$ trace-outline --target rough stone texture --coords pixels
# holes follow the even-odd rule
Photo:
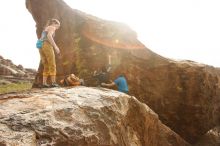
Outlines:
[[[220,146],[220,127],[218,127],[220,126],[216,127],[209,131],[203,136],[201,138],[195,146]]]
[[[36,75],[36,70],[27,68],[25,68],[21,65],[15,65],[11,60],[7,59],[4,59],[0,54],[0,86],[3,85],[11,84],[12,83],[29,82],[33,82]]]
[[[57,88],[41,90],[39,89],[24,93],[16,94],[9,94],[4,96],[0,96],[0,145],[5,145],[10,146],[14,145],[19,146],[51,145],[58,146],[140,146],[188,146],[190,145],[174,132],[160,122],[156,113],[155,113],[145,104],[139,102],[136,98],[116,91],[100,88],[77,87],[73,88]]]
[[[112,79],[122,72],[126,74],[128,81],[131,94],[136,96],[141,101],[150,106],[158,115],[163,122],[189,142],[194,143],[199,138],[212,128],[217,125],[219,118],[219,102],[218,98],[220,97],[219,86],[220,75],[218,70],[213,67],[199,64],[189,61],[185,61],[179,62],[170,60],[160,56],[151,51],[138,41],[136,37],[136,33],[127,26],[123,24],[110,21],[102,20],[69,7],[61,0],[55,0],[51,1],[45,0],[26,0],[26,4],[27,8],[32,15],[36,23],[38,38],[44,25],[49,18],[58,18],[61,22],[61,28],[57,31],[55,40],[61,50],[62,57],[57,59],[58,80],[71,73],[77,74],[80,78],[84,78],[87,85],[94,86],[94,80],[90,77],[93,71],[107,64],[108,60],[108,55],[112,55]],[[35,83],[40,85],[42,69],[42,64],[39,67],[39,73],[36,77]]]
[[[3,76],[7,76],[22,77],[34,77],[36,75],[36,71],[32,69],[26,69],[22,67],[24,66],[20,65],[15,65],[11,60],[7,59],[4,59],[1,55],[0,57],[0,75]]]

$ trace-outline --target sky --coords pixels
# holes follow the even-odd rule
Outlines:
[[[220,67],[220,61],[219,57],[220,53],[220,0],[136,0],[65,0],[71,7],[104,19],[121,22],[126,24],[138,33],[138,39],[147,47],[156,53],[168,58],[179,60],[179,59],[190,60],[218,67]],[[36,40],[37,41],[35,23],[31,15],[25,8],[25,0],[1,0],[0,11],[0,16],[1,20],[0,25],[0,41],[1,39],[0,53],[4,58],[11,59],[16,64],[21,64],[25,67],[37,69],[40,59],[39,53],[35,46]]]

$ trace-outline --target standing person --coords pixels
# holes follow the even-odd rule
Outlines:
[[[104,83],[100,84],[103,86],[110,87],[112,87],[116,85],[118,89],[118,91],[123,92],[128,94],[128,90],[129,92],[128,88],[127,79],[126,81],[125,75],[122,74],[118,76],[117,79],[114,80],[114,82],[108,84]]]
[[[49,19],[42,33],[41,38],[43,40],[43,44],[42,48],[39,49],[41,60],[41,61],[43,65],[43,82],[42,84],[43,88],[53,87],[57,87],[59,86],[56,82],[56,66],[54,50],[58,55],[60,54],[60,50],[56,44],[53,38],[55,36],[55,32],[60,26],[60,22],[56,19]],[[51,85],[49,85],[47,84],[47,80],[50,75],[51,81]]]

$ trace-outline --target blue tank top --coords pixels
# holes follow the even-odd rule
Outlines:
[[[41,40],[46,41],[44,40],[48,40],[47,35],[47,31],[43,31],[41,35]],[[53,35],[54,38],[55,34],[55,32]]]
[[[45,31],[43,31],[41,35],[41,40],[44,40],[42,41],[47,40],[47,32]]]

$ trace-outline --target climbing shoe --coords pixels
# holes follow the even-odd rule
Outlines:
[[[46,84],[44,84],[43,83],[42,88],[50,88],[50,85]]]
[[[58,84],[54,83],[52,83],[50,87],[60,87]]]

